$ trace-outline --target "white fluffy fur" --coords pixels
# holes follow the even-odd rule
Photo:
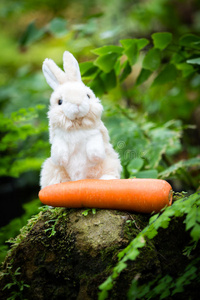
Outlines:
[[[51,150],[51,156],[44,163],[42,167],[40,181],[41,188],[53,184],[67,181],[84,179],[88,178],[107,179],[115,179],[120,178],[121,166],[118,156],[109,141],[109,137],[108,132],[101,120],[101,116],[103,108],[99,100],[89,88],[82,83],[78,63],[71,53],[66,51],[63,56],[64,72],[50,59],[46,59],[43,64],[43,72],[47,82],[54,90],[51,96],[49,110],[48,114]],[[58,104],[58,100],[62,100],[62,104]]]

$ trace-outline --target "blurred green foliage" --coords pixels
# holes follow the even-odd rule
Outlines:
[[[200,177],[200,91],[200,2],[196,0],[189,1],[151,0],[146,1],[114,0],[110,1],[100,0],[49,1],[2,0],[0,4],[0,45],[1,49],[0,62],[0,140],[0,177],[16,177],[26,179],[26,173],[32,171],[32,182],[37,185],[39,180],[34,171],[39,171],[43,160],[49,156],[48,125],[47,115],[50,92],[41,71],[42,62],[47,57],[54,59],[58,65],[62,66],[62,55],[65,50],[72,52],[80,63],[80,67],[84,82],[90,86],[101,99],[104,107],[103,121],[109,130],[112,143],[120,155],[123,167],[122,177],[145,177],[169,179],[176,190],[188,190],[193,193],[198,189]],[[4,243],[7,238],[14,237],[31,214],[37,211],[34,203],[26,203],[29,211],[23,217],[23,224],[18,218],[2,229],[1,240],[2,260],[8,248]],[[129,295],[135,290],[142,292],[134,282]]]
[[[1,228],[0,235],[0,261],[1,263],[4,259],[6,254],[9,249],[9,245],[11,244],[12,239],[20,233],[20,229],[26,225],[28,219],[30,219],[33,215],[38,213],[38,209],[41,204],[38,198],[29,203],[25,203],[23,206],[25,212],[24,213],[21,217],[15,218],[8,224]],[[7,241],[10,240],[9,242]]]
[[[43,156],[48,148],[48,143],[42,142],[42,136],[45,136],[46,131],[48,127],[42,124],[38,124],[31,120],[37,119],[38,115],[38,111],[44,107],[39,105],[34,108],[27,108],[29,109],[22,108],[15,112],[12,112],[10,116],[6,118],[1,112],[0,118],[1,138],[0,153],[1,151],[0,168],[0,176],[4,176],[19,177],[19,175],[25,172],[32,170],[38,170],[40,167],[43,160]],[[33,146],[30,149],[30,144]]]

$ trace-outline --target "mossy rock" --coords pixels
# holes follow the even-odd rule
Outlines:
[[[18,238],[3,264],[0,283],[0,300],[6,300],[13,295],[14,299],[43,300],[65,299],[88,300],[93,300],[98,299],[99,286],[109,275],[112,269],[116,264],[118,260],[117,254],[129,244],[129,243],[148,223],[149,216],[140,214],[131,214],[127,212],[122,212],[107,210],[97,210],[96,214],[89,213],[86,217],[82,214],[83,210],[69,210],[61,208],[47,209],[31,220]],[[150,240],[143,249],[135,262],[129,262],[127,269],[120,274],[109,298],[110,300],[127,299],[126,296],[133,278],[139,274],[143,282],[153,279],[164,271],[170,273],[170,268],[165,267],[165,261],[171,254],[168,246],[169,242],[162,237],[160,245],[159,239],[155,239],[155,244]],[[163,262],[163,247],[167,254]],[[180,254],[178,249],[176,249],[176,255]]]

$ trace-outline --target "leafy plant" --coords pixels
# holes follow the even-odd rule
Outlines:
[[[165,299],[171,295],[172,296],[173,296],[178,293],[184,292],[184,288],[186,287],[195,281],[195,282],[199,282],[198,277],[199,279],[199,271],[198,269],[194,264],[200,261],[198,260],[194,261],[188,265],[185,269],[184,273],[179,276],[179,277],[175,279],[168,275],[165,276],[152,281],[145,285],[138,285],[138,280],[136,279],[133,280],[131,287],[128,294],[128,299],[134,300],[135,299],[152,299],[158,297],[160,297],[160,299]]]
[[[109,276],[105,282],[100,285],[101,292],[98,300],[103,300],[108,297],[108,293],[113,287],[115,281],[119,274],[127,267],[127,263],[130,259],[132,261],[136,259],[140,252],[140,248],[143,248],[146,244],[147,239],[153,239],[158,233],[159,228],[167,229],[173,216],[177,218],[181,217],[185,218],[184,222],[186,231],[190,231],[191,241],[194,245],[200,238],[200,193],[198,192],[188,197],[182,198],[173,203],[172,207],[167,207],[164,211],[151,217],[149,221],[149,225],[142,230],[123,251],[120,252],[118,256],[119,261],[114,268],[111,275]],[[199,278],[199,272],[195,266],[200,260],[195,260],[192,264],[188,266],[183,274],[174,282],[170,276],[163,277],[162,279],[157,279],[151,282],[144,289],[144,286],[138,288],[137,279],[134,279],[129,293],[130,299],[141,299],[140,296],[144,297],[149,297],[149,294],[152,298],[155,296],[160,295],[162,300],[171,294],[174,294],[183,290],[184,286]],[[154,285],[155,289],[152,289],[152,285]],[[189,276],[193,273],[192,277]],[[190,278],[189,281],[186,279]]]
[[[180,122],[176,121],[170,121],[162,125],[159,125],[149,121],[145,117],[142,119],[135,114],[131,114],[131,110],[118,108],[114,112],[111,108],[107,111],[106,120],[106,124],[110,131],[112,137],[112,141],[116,149],[120,155],[121,160],[124,170],[124,177],[136,177],[140,178],[147,177],[153,178],[162,177],[162,171],[165,170],[170,162],[170,158],[181,150],[180,138],[182,134],[182,127]]]
[[[55,235],[56,233],[56,226],[61,218],[66,217],[67,215],[67,211],[65,210],[62,211],[62,214],[60,208],[51,208],[51,212],[52,216],[50,220],[46,221],[45,223],[48,227],[49,228],[45,229],[45,233],[48,232],[49,234],[49,238]],[[49,209],[48,205],[45,209],[44,207],[45,211],[47,209]]]
[[[24,289],[31,287],[27,284],[25,284],[23,280],[18,280],[18,277],[21,275],[20,268],[19,266],[14,272],[13,269],[13,265],[10,264],[7,268],[8,272],[4,274],[4,276],[8,276],[11,278],[12,282],[9,283],[5,285],[6,286],[2,289],[11,289],[14,287],[15,291],[14,289],[11,293],[11,295],[7,300],[21,299],[25,300],[23,294]]]
[[[91,214],[96,214],[96,209],[95,208],[89,209],[91,208],[84,210],[82,213],[83,216],[87,216],[91,211],[93,213]]]
[[[120,78],[124,80],[130,73],[132,69],[130,68],[137,62],[141,54],[143,55],[142,67],[137,79],[136,80],[138,86],[148,79],[153,72],[157,71],[157,74],[151,82],[152,85],[160,85],[168,83],[180,77],[184,78],[195,73],[199,68],[198,57],[200,54],[200,46],[199,48],[200,37],[192,34],[187,34],[181,37],[178,42],[174,43],[172,34],[167,32],[161,32],[152,34],[151,48],[147,50],[147,46],[150,42],[150,40],[142,38],[143,39],[129,39],[119,40],[122,46],[108,45],[91,51],[99,57],[92,63],[82,63],[81,66],[82,75],[86,78],[95,80],[90,84],[100,93],[98,87],[98,83],[103,83],[106,90],[109,90],[117,85],[115,80],[114,82],[114,76],[123,76]],[[108,85],[107,80],[108,76],[102,75],[105,73],[110,75],[113,74],[113,79],[112,84]],[[121,60],[122,55],[126,57],[122,64]],[[195,60],[190,60],[195,56],[196,56]],[[161,61],[166,61],[166,63],[161,63]]]
[[[93,62],[85,62],[80,64],[82,75],[96,93],[100,95],[108,91],[115,99],[121,103],[120,98],[128,98],[129,104],[137,107],[137,111],[144,111],[154,118],[159,121],[163,120],[168,121],[174,118],[180,118],[185,122],[191,115],[191,113],[198,104],[197,94],[193,101],[188,102],[187,96],[194,88],[193,83],[198,81],[198,76],[199,66],[194,60],[192,64],[190,61],[193,57],[199,58],[200,53],[199,43],[200,37],[192,34],[186,34],[175,41],[171,33],[165,32],[161,32],[152,34],[151,39],[126,39],[120,40],[121,45],[118,46],[114,45],[104,46],[91,51],[98,56]],[[133,82],[127,86],[128,90],[124,92],[120,87],[129,75]],[[137,75],[133,74],[135,69]],[[162,89],[158,88],[162,85]]]
[[[95,92],[100,95],[106,91],[112,94],[112,91],[119,90],[119,86],[132,72],[132,67],[138,63],[140,70],[138,76],[134,81],[135,85],[131,86],[129,93],[131,97],[135,97],[134,102],[139,105],[137,98],[141,90],[148,87],[153,92],[158,90],[161,85],[165,94],[167,90],[172,90],[179,80],[184,81],[186,86],[188,81],[194,80],[199,69],[198,60],[190,62],[189,58],[200,55],[200,49],[199,47],[200,37],[192,34],[187,34],[183,36],[175,44],[172,34],[167,32],[152,33],[151,40],[145,39],[126,39],[120,41],[121,46],[111,45],[101,47],[91,51],[99,57],[93,62],[85,62],[80,65],[82,75]],[[199,175],[195,179],[190,174],[190,170],[195,167],[198,171],[200,161],[198,157],[191,157],[190,159],[174,164],[173,157],[182,151],[181,138],[186,127],[181,121],[168,119],[166,123],[147,121],[151,116],[141,116],[140,112],[132,113],[131,109],[118,105],[113,110],[113,102],[110,108],[107,106],[105,118],[106,125],[110,128],[111,137],[116,149],[120,154],[124,170],[123,177],[136,177],[171,178],[175,176],[180,179],[189,187],[195,190],[199,183]],[[162,115],[164,110],[161,105],[155,111]],[[180,109],[180,117],[183,110],[182,106]],[[179,117],[179,109],[175,111]],[[168,98],[168,106],[171,105]],[[189,109],[195,109],[192,105]],[[149,106],[150,100],[147,101]],[[183,109],[187,109],[185,105]]]
[[[1,112],[0,121],[1,143],[0,149],[1,155],[0,163],[1,169],[0,176],[7,176],[18,177],[20,174],[30,170],[39,169],[43,160],[42,155],[41,155],[44,150],[44,144],[41,140],[42,134],[46,132],[47,126],[42,124],[39,126],[34,126],[34,121],[38,116],[38,112],[45,107],[38,105],[36,108],[22,109],[16,112],[14,112],[8,117],[4,116]],[[39,150],[43,150],[40,155]]]

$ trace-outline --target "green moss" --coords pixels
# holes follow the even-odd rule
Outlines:
[[[124,229],[125,235],[129,241],[133,240],[144,227],[147,226],[147,225],[149,221],[149,217],[148,215],[136,214],[129,214],[125,224],[125,228]]]
[[[131,239],[135,237],[148,223],[149,215],[130,214],[126,212],[119,212],[103,210],[98,210],[95,215],[89,213],[86,217],[82,215],[83,210],[69,210],[61,208],[50,209],[45,207],[40,213],[31,220],[23,230],[15,245],[4,263],[4,273],[7,273],[7,265],[11,264],[14,272],[20,267],[20,274],[17,278],[19,282],[23,280],[30,288],[25,288],[23,294],[24,299],[28,299],[32,300],[42,296],[44,300],[49,299],[73,299],[96,300],[99,292],[99,286],[112,272],[118,261],[118,254],[125,249]],[[148,240],[135,261],[126,261],[127,266],[115,280],[113,289],[109,297],[110,300],[124,300],[134,277],[140,277],[141,285],[152,280],[168,268],[172,269],[171,256],[176,252],[180,255],[175,247],[171,249],[173,243],[177,246],[177,226],[180,232],[180,225],[175,222],[171,229],[169,227],[169,236],[165,230],[165,235],[161,232],[157,235],[162,236],[157,240]],[[9,298],[12,292],[17,292],[17,284],[10,290],[0,292],[0,298]],[[0,282],[0,289],[12,280],[11,275],[5,275]],[[179,259],[176,254],[176,266]],[[168,242],[170,234],[172,241]],[[167,260],[163,256],[167,254]],[[31,298],[33,294],[35,298]]]

